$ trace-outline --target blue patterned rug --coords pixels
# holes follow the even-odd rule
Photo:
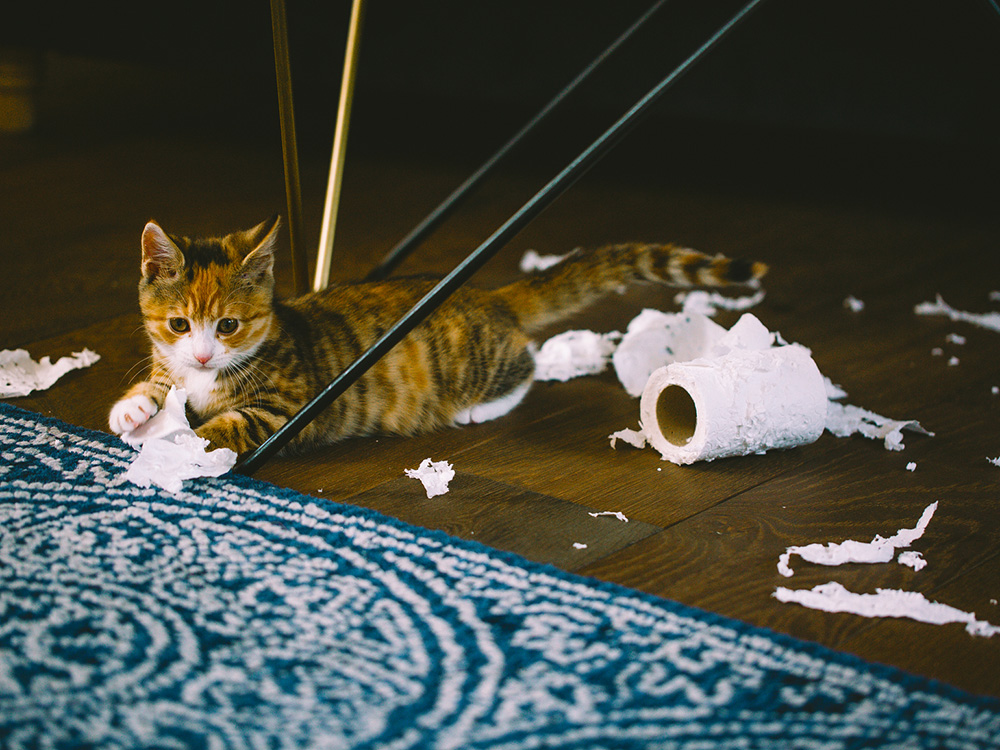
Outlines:
[[[966,748],[1000,748],[1000,703],[653,597],[584,579],[461,540],[237,476],[187,483],[181,495],[137,488],[121,480],[132,452],[112,437],[71,426],[0,403],[0,744],[4,748],[359,748],[564,749],[637,748]]]

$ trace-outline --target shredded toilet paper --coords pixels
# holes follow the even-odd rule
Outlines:
[[[852,592],[837,582],[828,582],[807,590],[794,590],[779,586],[773,596],[783,603],[793,602],[814,609],[830,612],[850,613],[868,617],[883,617],[906,618],[930,624],[965,623],[967,631],[973,635],[987,637],[1000,634],[1000,628],[986,621],[978,620],[974,613],[965,612],[951,606],[928,600],[924,595],[917,592],[888,589],[877,589],[877,594],[860,594]]]
[[[634,430],[627,428],[617,431],[609,435],[610,442],[612,449],[617,449],[617,441],[620,440],[636,448],[641,449],[647,446],[647,441],[645,433],[640,422],[640,430]]]
[[[885,617],[906,618],[931,624],[966,623],[966,630],[973,635],[991,637],[1000,633],[1000,627],[977,619],[974,613],[968,613],[947,605],[927,600],[922,593],[892,589],[877,589],[877,594],[861,594],[850,591],[838,582],[829,582],[810,589],[793,590],[786,587],[777,587],[773,596],[783,603],[796,603],[809,608],[830,612],[849,613],[867,617]],[[837,544],[814,544],[801,547],[789,547],[779,560],[778,569],[783,576],[791,576],[793,572],[788,565],[789,555],[798,554],[805,560],[824,565],[838,565],[849,562],[874,563],[890,562],[898,549],[907,547],[922,536],[937,507],[936,502],[928,506],[913,529],[902,529],[887,540],[877,535],[869,544],[850,540]],[[919,552],[909,550],[899,554],[897,562],[919,571],[928,564]]]
[[[191,429],[185,414],[186,390],[173,387],[167,395],[162,409],[143,425],[135,430],[122,435],[122,440],[140,451],[124,475],[127,480],[142,487],[155,485],[173,493],[181,492],[184,480],[205,477],[220,476],[228,472],[236,462],[237,455],[234,451],[224,448],[208,451],[209,441],[200,437]]]
[[[535,355],[535,380],[555,380],[564,382],[575,377],[600,373],[605,370],[621,336],[620,332],[612,332],[605,334],[598,334],[588,330],[572,330],[557,335],[547,340]]]
[[[527,273],[544,270],[557,264],[569,255],[541,255],[532,249],[528,249],[524,254],[520,262],[519,267],[522,272]]]
[[[900,553],[897,559],[898,563],[909,567],[918,572],[927,566],[927,562],[919,551],[909,550]]]
[[[629,519],[621,512],[617,511],[604,511],[600,512],[588,512],[588,515],[592,517],[612,516],[623,522],[628,523]]]
[[[916,525],[913,529],[902,529],[887,539],[877,535],[868,543],[848,540],[839,543],[815,544],[788,547],[780,557],[776,568],[782,576],[791,577],[794,572],[788,564],[792,555],[797,555],[806,561],[826,566],[836,566],[848,563],[884,563],[892,560],[897,549],[902,549],[908,547],[923,535],[938,506],[937,501],[926,507]]]
[[[838,437],[846,437],[856,434],[872,439],[882,440],[887,450],[898,451],[905,449],[902,431],[906,430],[930,436],[935,434],[925,429],[915,420],[893,420],[862,408],[847,404],[841,404],[834,400],[829,400],[827,406],[826,429],[832,434]]]
[[[764,300],[765,294],[764,290],[760,289],[754,295],[737,297],[728,297],[716,292],[711,292],[700,290],[681,292],[675,295],[675,303],[682,305],[682,313],[699,313],[712,318],[719,309],[734,311],[743,311],[755,306]]]
[[[864,309],[866,303],[850,294],[849,296],[844,299],[843,306],[850,311],[855,313],[860,312]]]
[[[674,362],[688,361],[708,356],[713,346],[725,336],[728,331],[702,313],[666,313],[648,308],[633,318],[613,355],[612,360],[616,374],[627,392],[634,397],[640,397],[651,374],[658,369]]]
[[[754,315],[747,313],[728,331],[701,312],[667,313],[646,309],[631,321],[612,358],[616,373],[629,395],[642,397],[647,403],[645,409],[640,403],[640,430],[620,430],[608,435],[613,449],[619,439],[637,448],[652,444],[667,460],[682,463],[805,444],[818,438],[823,429],[840,438],[856,434],[883,441],[886,450],[903,450],[903,430],[932,435],[915,420],[894,420],[856,406],[837,402],[848,394],[819,373],[807,348],[785,342],[779,333],[769,331]],[[700,391],[696,403],[698,441],[694,435],[680,448],[658,435],[654,397],[671,385]],[[685,373],[684,383],[672,381],[664,372],[671,367],[674,379]],[[707,439],[703,450],[698,444],[701,439]],[[825,394],[817,385],[818,374]],[[653,384],[653,373],[660,372]]]
[[[422,483],[428,498],[430,498],[447,493],[449,489],[448,485],[455,475],[452,464],[446,461],[433,462],[431,458],[425,458],[417,469],[405,469],[404,471],[407,476],[418,480]]]
[[[0,397],[23,397],[34,391],[48,389],[60,378],[68,372],[77,369],[88,367],[100,360],[100,356],[88,349],[62,357],[53,364],[48,356],[43,357],[36,363],[25,349],[0,350]]]
[[[985,328],[1000,332],[1000,312],[973,313],[955,309],[946,303],[939,293],[934,302],[924,302],[916,305],[914,310],[917,315],[943,315],[954,321],[961,321]]]

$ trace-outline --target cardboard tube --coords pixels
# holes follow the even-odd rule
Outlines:
[[[664,459],[680,464],[731,456],[765,452],[770,449],[787,448],[814,442],[823,432],[826,418],[827,398],[823,379],[807,348],[794,344],[760,350],[737,350],[720,357],[673,363],[652,373],[641,397],[640,418],[650,444],[659,451]]]

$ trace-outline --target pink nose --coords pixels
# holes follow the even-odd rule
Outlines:
[[[207,364],[211,360],[212,356],[211,354],[196,354],[195,358],[203,365]]]

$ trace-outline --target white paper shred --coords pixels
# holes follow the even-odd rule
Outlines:
[[[995,466],[1000,467],[1000,457],[995,458],[991,458],[987,457],[987,461],[994,465]]]
[[[405,474],[409,477],[417,479],[422,483],[428,498],[432,498],[447,493],[449,489],[448,484],[454,478],[455,474],[452,464],[446,461],[433,461],[428,457],[423,460],[417,469],[404,469]]]
[[[860,312],[865,308],[865,303],[861,300],[851,295],[850,295],[844,299],[843,304],[846,309],[856,313]]]
[[[827,407],[826,430],[838,437],[847,437],[854,434],[859,434],[870,439],[882,439],[886,450],[898,451],[904,449],[902,430],[906,430],[930,436],[935,434],[925,429],[916,420],[893,420],[859,407],[830,400]]]
[[[25,349],[0,350],[0,397],[23,397],[34,391],[48,389],[60,378],[68,372],[77,369],[88,367],[100,360],[100,356],[89,349],[59,358],[54,364],[47,355],[36,363]]]
[[[527,273],[544,270],[557,264],[569,255],[541,255],[532,249],[528,249],[523,255],[519,265],[521,271]]]
[[[574,542],[573,547],[578,550],[588,549],[588,544],[578,542]]]
[[[946,342],[957,345],[965,345],[967,341],[966,337],[960,335],[955,333],[948,333],[945,338]]]
[[[866,543],[850,540],[838,543],[816,544],[788,547],[780,557],[777,568],[781,576],[790,577],[795,573],[788,564],[792,555],[797,555],[805,561],[827,566],[836,566],[848,563],[884,563],[892,560],[896,550],[906,548],[922,536],[938,505],[935,501],[926,508],[913,529],[902,529],[888,539],[876,535],[871,542]]]
[[[906,470],[910,472],[914,472],[917,468],[917,464],[914,462],[910,462],[905,466]]]
[[[623,522],[628,523],[629,519],[621,512],[617,511],[604,511],[600,512],[587,512],[592,517],[612,516]]]
[[[727,297],[717,292],[711,292],[700,290],[681,292],[675,295],[675,303],[681,305],[683,314],[696,312],[713,318],[719,309],[735,311],[743,311],[751,308],[763,301],[765,294],[764,290],[760,289],[751,296]]]
[[[926,302],[916,305],[914,310],[917,315],[943,315],[954,321],[961,321],[992,330],[1000,332],[1000,312],[974,313],[958,310],[947,304],[939,293],[934,302]]]
[[[600,373],[606,368],[621,336],[619,332],[600,334],[587,330],[571,330],[557,335],[547,340],[535,355],[535,380],[555,380],[564,382],[575,377]]]
[[[237,454],[230,449],[222,448],[208,451],[209,441],[196,435],[190,427],[185,414],[186,393],[183,389],[171,388],[160,411],[138,429],[122,435],[122,440],[140,451],[124,475],[127,480],[142,487],[155,485],[173,493],[181,492],[184,480],[205,477],[220,476],[228,472],[236,462]]]
[[[991,637],[1000,633],[1000,627],[977,619],[974,613],[968,613],[947,605],[927,600],[921,593],[889,589],[877,589],[877,594],[859,594],[850,591],[837,582],[828,582],[807,590],[794,590],[779,586],[773,595],[781,602],[794,602],[810,608],[830,612],[851,613],[868,617],[885,617],[906,618],[932,624],[965,623],[967,631],[972,635]]]
[[[913,550],[902,551],[897,558],[897,563],[910,567],[915,571],[919,571],[926,567],[927,563],[920,552]]]
[[[617,440],[620,440],[636,448],[641,449],[646,446],[647,440],[640,423],[640,430],[637,431],[627,428],[617,431],[609,435],[610,443],[612,448],[616,449]]]

